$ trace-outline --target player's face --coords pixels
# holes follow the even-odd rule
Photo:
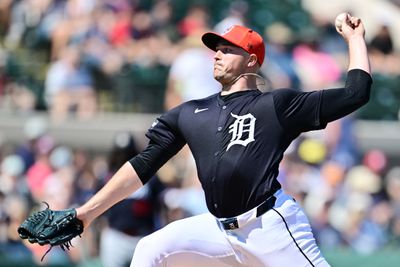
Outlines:
[[[246,51],[236,46],[232,45],[228,43],[221,43],[216,46],[216,51],[214,58],[214,78],[223,85],[228,84],[233,80],[239,75],[246,72],[249,55]]]

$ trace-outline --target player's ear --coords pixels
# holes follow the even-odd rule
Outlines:
[[[248,62],[248,67],[252,67],[256,65],[257,63],[257,56],[254,54],[250,54]]]

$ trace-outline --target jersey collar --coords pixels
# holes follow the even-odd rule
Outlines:
[[[244,90],[225,95],[222,96],[220,92],[217,96],[218,102],[218,103],[222,105],[233,100],[241,97],[241,96],[257,94],[262,94],[260,93],[262,92],[257,89],[250,89],[248,90]]]

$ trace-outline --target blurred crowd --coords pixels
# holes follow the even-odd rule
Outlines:
[[[182,11],[179,7],[182,1],[164,0],[145,1],[133,0],[1,0],[0,5],[0,112],[5,110],[26,116],[37,110],[49,113],[48,120],[29,119],[23,130],[25,141],[18,145],[9,145],[6,140],[0,140],[0,259],[5,258],[12,262],[38,262],[48,248],[32,245],[19,239],[16,229],[29,213],[45,207],[44,201],[54,209],[64,209],[82,204],[103,186],[118,168],[142,149],[130,132],[116,133],[110,152],[100,153],[57,143],[47,130],[46,125],[68,119],[89,120],[102,112],[115,111],[149,113],[157,113],[168,110],[184,101],[207,96],[219,91],[219,85],[212,78],[213,53],[203,46],[200,39],[201,34],[210,30],[222,32],[233,24],[253,25],[250,14],[252,1],[230,1],[219,17],[211,17],[210,5],[190,4]],[[373,88],[376,98],[371,98],[378,110],[354,114],[328,125],[326,130],[304,134],[289,147],[282,162],[279,179],[285,190],[301,203],[310,219],[317,241],[324,248],[346,247],[361,253],[373,253],[385,248],[400,248],[400,161],[387,156],[383,151],[373,150],[361,153],[354,135],[354,121],[364,114],[367,118],[398,120],[400,93],[387,86],[380,88],[380,81],[396,81],[400,75],[400,53],[391,36],[391,24],[383,23],[368,41],[372,69],[377,80]],[[145,187],[117,205],[96,221],[82,237],[73,241],[74,248],[67,253],[56,248],[45,258],[45,263],[64,264],[81,263],[97,257],[107,267],[128,265],[136,244],[140,238],[172,221],[206,211],[203,192],[197,180],[194,161],[187,147],[167,163]],[[335,30],[332,20],[304,11],[308,15],[310,27],[300,33],[280,20],[271,21],[258,30],[265,36],[267,56],[261,72],[265,80],[260,80],[260,90],[278,90],[285,87],[301,90],[316,90],[343,86],[347,65],[347,46]],[[298,16],[298,10],[292,10],[288,17]],[[385,114],[381,116],[379,107],[385,108]]]

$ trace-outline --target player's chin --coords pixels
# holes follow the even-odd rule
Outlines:
[[[214,71],[214,79],[218,81],[219,82],[223,81],[224,80],[224,76],[222,75],[221,74],[219,71]]]
[[[220,82],[224,82],[222,81],[227,80],[226,73],[226,72],[216,69],[214,69],[214,74],[213,72],[215,80],[219,81]]]
[[[224,85],[228,84],[227,79],[225,77],[221,76],[214,76],[214,79],[222,85],[224,86]]]

